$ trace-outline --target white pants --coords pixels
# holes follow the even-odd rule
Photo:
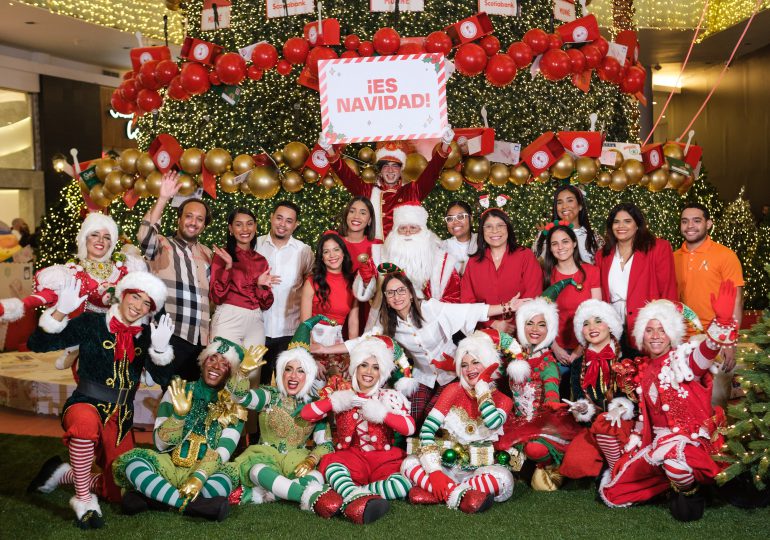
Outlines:
[[[237,343],[245,348],[252,346],[265,344],[265,335],[263,313],[259,308],[253,310],[228,304],[222,304],[217,306],[211,321],[210,334],[211,338],[221,337]]]

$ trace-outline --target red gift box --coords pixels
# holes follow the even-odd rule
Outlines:
[[[599,25],[594,15],[592,14],[586,16],[564,24],[558,27],[556,31],[564,43],[576,43],[591,42],[600,37]]]
[[[194,38],[188,36],[184,40],[181,51],[181,56],[186,59],[204,64],[212,64],[217,56],[223,51],[222,47],[213,43]]]
[[[494,152],[495,131],[493,128],[483,127],[474,127],[472,128],[457,128],[454,130],[455,134],[454,140],[460,145],[468,145],[468,155],[485,155]]]
[[[325,150],[321,148],[317,143],[314,147],[305,163],[305,168],[309,168],[315,171],[322,177],[326,175],[330,167],[329,158]]]
[[[134,72],[138,72],[142,64],[151,60],[158,60],[156,61],[171,59],[171,54],[169,48],[165,46],[155,46],[151,47],[131,48],[130,54],[130,58]]]
[[[684,161],[694,170],[696,170],[701,161],[702,157],[703,151],[702,147],[692,144],[691,144],[684,157]],[[687,147],[686,143],[679,142],[677,143],[683,150]]]
[[[303,31],[305,39],[309,42],[311,46],[328,45],[340,45],[340,29],[339,20],[331,18],[321,20],[321,28],[322,32],[319,32],[318,20],[307,24],[306,24]]]
[[[319,90],[319,82],[318,77],[313,75],[307,66],[302,69],[299,75],[297,81],[300,84],[318,92]]]
[[[641,150],[645,173],[646,174],[661,168],[665,162],[665,158],[663,152],[663,145],[659,143],[645,145]]]
[[[553,132],[546,132],[525,148],[521,153],[521,158],[528,166],[532,175],[537,175],[546,170],[562,156],[565,152],[564,148]]]
[[[597,158],[601,156],[603,143],[605,138],[605,134],[597,131],[565,131],[558,133],[557,138],[566,150],[578,157],[588,157]]]
[[[168,134],[159,134],[150,145],[148,151],[157,168],[160,172],[164,173],[176,166],[183,152],[182,147],[174,137]]]
[[[636,32],[631,30],[626,30],[619,32],[614,41],[618,44],[623,45],[627,47],[626,58],[628,65],[632,65],[637,62],[639,51],[639,44]]]
[[[459,21],[443,29],[450,37],[455,47],[461,44],[474,41],[484,36],[492,33],[494,29],[488,16],[485,12],[480,12],[475,15]]]

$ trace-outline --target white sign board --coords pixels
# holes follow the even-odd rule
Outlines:
[[[343,58],[319,62],[319,87],[321,106],[322,131],[331,142],[337,144],[389,140],[438,139],[448,124],[446,94],[445,58],[440,54],[418,54],[369,57]]]
[[[314,0],[266,0],[267,12],[267,18],[271,18],[305,14],[314,13],[315,11]]]
[[[370,12],[394,12],[395,8],[396,0],[370,0]],[[404,12],[410,11],[413,12],[420,12],[424,11],[424,0],[398,0],[399,6],[399,11]]]
[[[513,16],[517,16],[518,9],[517,0],[478,0],[478,12],[484,12],[490,15]]]

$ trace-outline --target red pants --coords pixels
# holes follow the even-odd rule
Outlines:
[[[406,454],[402,449],[394,448],[387,450],[376,450],[366,452],[357,447],[344,450],[339,450],[323,456],[317,469],[324,475],[327,467],[334,462],[344,465],[349,471],[353,482],[358,485],[365,485],[373,482],[387,479],[391,474],[398,473]]]
[[[68,446],[70,438],[88,440],[95,443],[95,464],[102,469],[102,491],[101,496],[111,502],[119,502],[121,498],[120,488],[115,484],[112,472],[112,463],[116,458],[134,447],[132,438],[129,434],[117,445],[118,430],[117,414],[113,414],[104,425],[95,407],[91,404],[79,403],[67,408],[62,419],[62,425],[65,431],[63,438],[64,445]]]

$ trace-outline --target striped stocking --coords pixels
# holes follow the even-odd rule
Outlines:
[[[233,486],[230,477],[222,473],[216,473],[208,478],[201,491],[201,497],[210,498],[220,496],[228,496],[232,490]]]
[[[89,489],[92,492],[97,492],[101,487],[103,477],[101,473],[96,474],[92,474],[91,477]],[[73,469],[70,468],[62,477],[59,482],[59,485],[71,485],[75,484],[75,477]]]
[[[390,475],[387,479],[370,483],[364,486],[364,488],[386,499],[390,500],[405,499],[411,487],[411,483],[401,474],[395,473]]]
[[[269,491],[279,498],[299,503],[305,488],[297,481],[291,480],[264,464],[257,464],[250,469],[249,473],[249,477],[255,485],[258,485]]]
[[[595,434],[596,441],[604,457],[608,464],[610,470],[613,470],[615,464],[620,457],[622,452],[622,445],[616,436],[601,434]]]
[[[423,468],[417,459],[406,458],[411,462],[404,467],[403,471],[407,478],[412,481],[413,484],[427,491],[432,493],[432,489],[429,477],[427,473]]]
[[[686,491],[690,490],[695,482],[691,467],[684,461],[676,459],[664,459],[663,464],[663,468],[666,475],[671,482],[678,491]]]
[[[182,504],[183,500],[178,490],[169,482],[157,473],[153,466],[145,460],[141,458],[135,458],[130,460],[126,467],[126,475],[128,479],[135,488],[146,496],[160,502],[176,508],[180,508]]]
[[[497,496],[501,491],[498,480],[491,474],[486,473],[482,473],[468,478],[465,482],[474,489],[479,491]]]
[[[95,453],[95,443],[89,440],[74,438],[69,439],[69,445],[68,445],[73,482],[77,499],[81,501],[91,501],[90,489],[92,484],[92,478],[91,469]]]
[[[357,487],[353,481],[349,471],[345,466],[339,463],[332,463],[327,468],[325,472],[325,477],[327,481],[336,492],[347,502],[348,496],[354,493]]]

